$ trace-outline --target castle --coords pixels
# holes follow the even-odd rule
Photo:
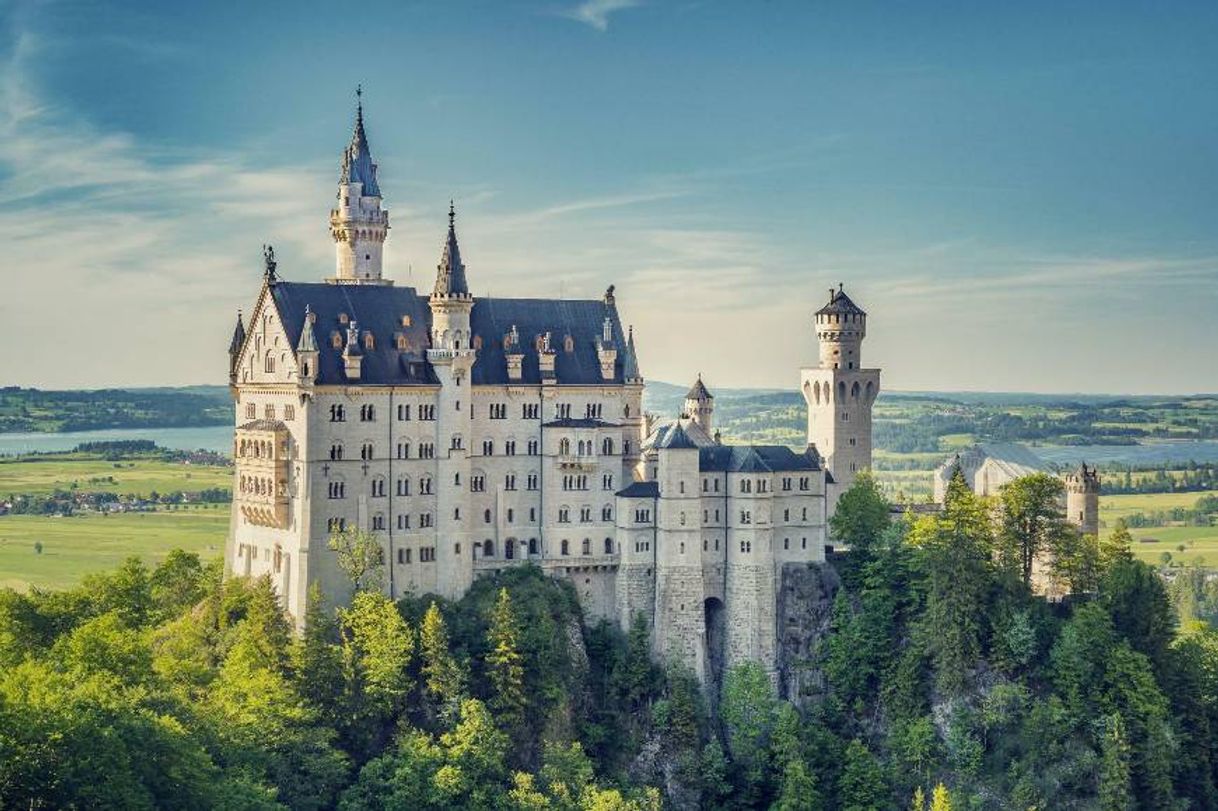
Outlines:
[[[801,371],[801,390],[808,407],[808,445],[801,453],[784,446],[727,445],[713,427],[714,398],[699,378],[676,419],[658,423],[642,413],[644,384],[632,331],[623,329],[612,287],[594,300],[474,297],[459,246],[453,207],[430,295],[396,285],[382,273],[382,249],[389,227],[359,105],[328,223],[337,251],[335,275],[318,283],[280,280],[273,252],[267,250],[264,282],[247,322],[239,315],[229,350],[230,387],[235,401],[235,488],[225,567],[232,576],[270,576],[289,613],[301,623],[310,584],[317,583],[330,601],[345,602],[352,588],[327,543],[332,533],[356,526],[382,542],[388,596],[433,593],[457,599],[479,575],[528,562],[573,584],[586,615],[628,625],[639,614],[648,620],[657,656],[686,665],[706,681],[739,661],[756,660],[773,672],[777,663],[777,603],[783,569],[825,560],[827,519],[839,494],[871,461],[871,409],[879,389],[879,370],[861,367],[867,315],[838,286],[815,316],[820,364]]]

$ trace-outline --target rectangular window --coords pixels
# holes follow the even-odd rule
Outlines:
[[[287,421],[291,421],[295,419],[294,406],[292,405],[284,405],[284,419]]]

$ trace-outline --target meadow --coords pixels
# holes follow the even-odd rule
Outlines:
[[[204,560],[222,556],[229,523],[229,504],[208,504],[142,513],[101,514],[93,513],[67,517],[12,515],[0,517],[0,588],[11,587],[23,592],[30,586],[57,589],[76,585],[86,574],[112,569],[133,554],[153,566],[174,548],[198,553]],[[35,551],[35,543],[41,543],[41,554]]]
[[[92,456],[65,454],[0,459],[0,499],[12,494],[31,495],[47,495],[57,491],[108,492],[146,496],[153,492],[199,491],[214,488],[232,488],[232,468],[207,465],[193,465],[182,462],[140,457],[111,461]]]
[[[1212,566],[1218,565],[1218,526],[1168,526],[1135,528],[1130,530],[1136,542],[1133,551],[1137,558],[1158,565],[1164,552],[1171,553],[1173,563],[1188,565],[1195,563]],[[1108,535],[1118,519],[1138,513],[1151,514],[1176,508],[1192,508],[1200,497],[1218,494],[1217,492],[1202,492],[1120,495],[1104,496],[1100,499],[1101,537]]]

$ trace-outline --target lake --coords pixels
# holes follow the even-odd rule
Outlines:
[[[1037,446],[1030,449],[1037,455],[1048,462],[1060,465],[1076,465],[1080,462],[1103,465],[1113,464],[1143,466],[1161,465],[1165,463],[1202,462],[1218,462],[1218,441],[1183,441],[1163,441],[1130,446],[1113,445],[1059,446]]]
[[[11,455],[34,452],[70,451],[82,442],[148,439],[165,448],[181,450],[208,450],[228,454],[232,447],[233,427],[229,425],[187,428],[154,428],[114,429],[56,433],[0,433],[0,455]]]

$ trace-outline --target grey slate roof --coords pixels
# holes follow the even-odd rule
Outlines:
[[[852,314],[865,315],[865,312],[854,303],[844,292],[839,284],[839,289],[835,291],[830,290],[830,300],[826,305],[816,312],[816,315],[829,314]]]
[[[430,343],[431,313],[427,299],[413,288],[376,285],[341,285],[280,281],[270,286],[271,295],[282,320],[291,346],[300,346],[307,307],[315,314],[314,330],[318,349],[318,385],[339,385],[347,383],[342,356],[347,344],[347,325],[339,322],[340,313],[357,323],[361,337],[369,331],[374,335],[374,349],[357,348],[363,352],[359,385],[421,385],[438,383],[425,356]],[[619,352],[612,381],[602,379],[596,347],[605,316],[610,318],[615,341],[622,339],[622,329],[615,307],[600,300],[563,300],[476,298],[471,312],[472,333],[482,341],[472,373],[474,385],[539,384],[541,380],[535,338],[551,331],[558,385],[607,385],[623,383],[623,360]],[[521,381],[509,381],[502,340],[516,324],[520,335],[519,351],[523,356]],[[406,338],[407,350],[397,350],[397,335]],[[334,348],[331,337],[336,331],[340,337],[340,348]],[[565,351],[565,336],[572,337],[572,352]],[[403,326],[403,316],[409,316],[410,326]]]
[[[623,368],[623,375],[625,380],[638,380],[642,377],[639,369],[633,335],[632,326],[629,331],[624,357],[622,360]]]
[[[700,374],[695,383],[687,393],[685,397],[686,400],[714,400],[713,395],[711,395],[703,383]]]
[[[616,493],[617,496],[637,498],[645,497],[654,498],[659,497],[659,487],[658,482],[652,481],[643,481],[641,482],[634,482]]]
[[[362,194],[366,196],[381,196],[376,177],[377,167],[372,161],[364,127],[361,102],[357,109],[357,117],[350,144],[344,151],[340,181],[344,183],[362,182]]]
[[[292,347],[300,344],[306,306],[316,315],[314,330],[319,339],[318,374],[317,383],[321,385],[339,385],[347,383],[342,355],[347,345],[347,324],[340,323],[339,314],[357,322],[361,335],[370,331],[374,337],[374,349],[364,350],[359,383],[363,385],[421,385],[438,383],[424,354],[429,346],[430,311],[425,300],[412,288],[375,285],[336,285],[320,283],[278,282],[269,288]],[[400,333],[407,339],[407,350],[397,350],[396,336]],[[340,337],[340,348],[333,347],[332,336],[336,331]],[[403,326],[403,316],[410,316],[410,326]]]
[[[815,471],[820,470],[819,458],[810,452],[799,454],[786,446],[772,445],[751,445],[745,446],[716,445],[701,448],[699,452],[699,467],[702,472],[764,472]]]
[[[550,421],[543,424],[543,427],[578,428],[614,428],[621,426],[601,419],[591,418],[563,418]]]
[[[697,449],[698,447],[686,432],[679,422],[674,422],[668,429],[663,436],[659,438],[656,447],[663,449]]]
[[[618,354],[612,380],[602,380],[596,343],[601,336],[604,317],[610,317],[614,341],[623,341],[622,329],[615,305],[595,300],[475,298],[471,319],[472,334],[482,341],[472,373],[473,384],[537,384],[542,381],[538,363],[537,338],[549,331],[555,355],[555,376],[559,384],[578,385],[600,385],[624,382],[622,353]],[[514,325],[519,331],[519,347],[516,351],[523,354],[521,381],[508,380],[503,343]],[[566,336],[572,337],[572,352],[565,351]]]
[[[229,354],[232,355],[239,353],[244,344],[246,334],[242,318],[242,314],[238,310],[237,320],[232,339],[230,340]]]
[[[455,295],[470,295],[465,273],[465,267],[461,260],[459,246],[455,231],[455,211],[450,203],[449,226],[440,262],[437,267],[437,275],[432,295],[440,296]]]

